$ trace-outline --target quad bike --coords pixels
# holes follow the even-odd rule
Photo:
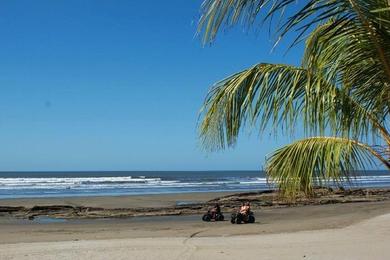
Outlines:
[[[231,223],[233,224],[250,223],[254,223],[255,221],[254,213],[251,211],[250,210],[247,214],[243,214],[238,212],[239,213],[232,213],[231,218]]]
[[[203,215],[202,220],[205,221],[222,221],[224,220],[224,217],[222,213],[218,213],[209,211],[207,213]]]

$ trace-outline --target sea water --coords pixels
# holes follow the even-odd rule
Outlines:
[[[242,191],[265,190],[274,188],[272,184],[268,183],[264,172],[260,171],[150,171],[146,172],[134,171],[125,171],[117,172],[101,171],[93,172],[0,172],[0,199],[9,198],[65,197],[76,196],[104,196],[127,195],[157,194],[172,193],[203,192],[232,191]],[[343,183],[344,186],[353,187],[390,187],[390,171],[367,171],[355,173],[356,177],[352,179],[350,183]]]

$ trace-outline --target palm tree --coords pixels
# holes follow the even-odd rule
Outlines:
[[[199,32],[203,34],[204,43],[213,41],[221,28],[241,22],[251,25],[269,19],[279,13],[293,13],[287,18],[282,18],[281,26],[276,28],[279,40],[294,28],[298,33],[293,45],[305,39],[305,49],[300,66],[260,63],[226,78],[215,84],[208,94],[201,112],[200,135],[205,147],[212,150],[232,146],[236,143],[240,130],[246,126],[256,127],[262,134],[267,126],[293,133],[298,122],[303,122],[306,138],[292,143],[273,152],[267,160],[266,165],[267,176],[272,181],[276,182],[283,195],[293,199],[300,191],[310,195],[315,184],[339,183],[350,178],[355,169],[363,169],[368,165],[379,162],[390,170],[390,135],[388,131],[390,104],[390,5],[388,0],[314,0],[298,1],[304,6],[296,11],[296,1],[288,0],[205,0],[202,6],[202,14],[199,24]]]

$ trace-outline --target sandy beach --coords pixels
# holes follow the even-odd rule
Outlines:
[[[179,237],[141,238],[71,241],[10,244],[0,244],[0,259],[162,259],[233,259],[245,257],[255,259],[389,259],[390,251],[388,247],[388,240],[390,236],[390,214],[386,214],[340,229],[331,229],[274,234],[221,237]]]
[[[138,217],[107,219],[71,219],[67,220],[38,218],[32,221],[4,216],[0,218],[0,259],[204,259],[209,256],[215,259],[232,259],[243,254],[247,257],[269,259],[385,259],[390,256],[390,251],[387,247],[390,236],[390,200],[376,202],[366,202],[256,209],[255,213],[257,220],[255,224],[233,225],[228,221],[212,223],[202,222],[201,215]],[[54,202],[102,206],[112,205],[111,207],[170,206],[185,201],[204,202],[216,196],[226,195],[226,193],[201,193],[197,194],[177,194],[119,197],[48,199],[2,200],[0,205],[21,205],[28,206],[42,204],[53,205]],[[224,212],[228,218],[230,212]]]
[[[142,195],[118,196],[94,196],[84,197],[40,198],[0,199],[0,205],[31,207],[37,205],[43,206],[46,205],[60,205],[83,206],[109,208],[118,208],[157,207],[167,207],[182,203],[203,203],[214,198],[231,194],[233,192],[201,192],[197,193],[160,194]]]
[[[264,260],[306,260],[390,260],[390,0],[372,1],[254,0],[144,1],[6,1],[1,1],[0,98],[0,260]]]

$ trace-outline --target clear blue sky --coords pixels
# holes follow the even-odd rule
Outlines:
[[[105,1],[57,0],[35,1],[5,0],[0,3],[0,145],[0,170],[211,170],[260,169],[266,154],[289,140],[281,136],[277,140],[268,136],[259,139],[256,133],[251,135],[243,134],[235,150],[207,154],[200,149],[196,127],[198,111],[210,85],[214,82],[234,72],[258,62],[278,62],[298,64],[301,50],[295,49],[284,56],[285,49],[279,48],[271,53],[271,43],[266,29],[248,34],[239,28],[221,34],[212,46],[202,47],[199,38],[194,37],[201,1]]]

